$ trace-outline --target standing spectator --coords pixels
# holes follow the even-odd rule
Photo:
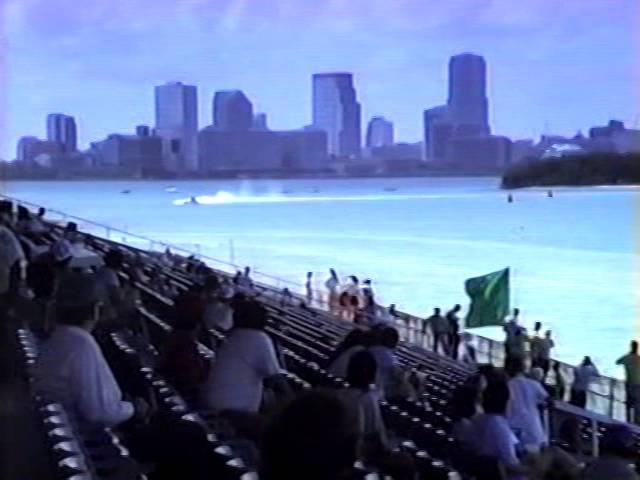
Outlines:
[[[525,328],[519,327],[507,341],[505,344],[506,345],[508,354],[505,360],[505,369],[513,361],[524,363],[526,355],[526,343],[528,339]]]
[[[509,358],[510,354],[511,341],[517,332],[521,330],[522,327],[518,324],[520,312],[518,308],[513,308],[513,315],[510,320],[506,322],[503,328],[506,336],[505,341],[505,357]]]
[[[541,367],[540,360],[540,356],[541,344],[543,340],[540,333],[542,326],[541,322],[535,322],[533,335],[530,339],[530,349],[531,367]]]
[[[617,360],[616,365],[623,365],[625,370],[626,390],[627,416],[628,422],[640,423],[640,357],[638,354],[638,342],[634,340],[630,344],[630,352]]]
[[[312,306],[313,298],[313,273],[311,272],[307,272],[305,284],[305,296],[307,304],[310,308]]]
[[[334,314],[339,314],[339,299],[338,288],[340,283],[336,271],[332,268],[328,271],[330,271],[330,277],[326,280],[325,285],[327,289],[328,293],[328,307],[330,312]]]
[[[434,308],[434,312],[432,316],[423,321],[423,339],[426,332],[427,327],[430,327],[433,337],[433,345],[432,350],[437,353],[440,346],[445,354],[448,352],[448,346],[447,342],[448,338],[449,328],[447,320],[442,316],[440,308]]]
[[[548,394],[540,383],[524,376],[524,364],[522,359],[514,357],[506,369],[510,379],[508,383],[510,394],[510,400],[507,412],[509,423],[524,447],[534,452],[538,451],[549,442],[543,427],[540,411],[540,407],[544,405],[548,398]]]
[[[548,373],[550,368],[551,356],[551,350],[554,348],[555,344],[551,337],[552,333],[550,330],[546,330],[544,338],[540,339],[539,345],[538,358],[539,362],[537,366],[541,367],[544,373],[543,382],[546,377]]]
[[[566,382],[564,374],[561,371],[561,367],[560,363],[556,361],[557,362],[553,362],[554,382],[553,398],[557,400],[564,401],[566,390]]]
[[[459,313],[461,310],[461,306],[457,304],[446,314],[446,318],[448,326],[448,342],[449,348],[452,358],[456,359],[458,358],[460,341],[460,324]]]
[[[599,372],[589,356],[585,356],[581,364],[574,369],[574,382],[571,391],[570,403],[581,408],[586,408],[587,402],[587,393],[591,383],[595,377],[599,376]]]

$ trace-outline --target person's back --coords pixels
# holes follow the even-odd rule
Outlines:
[[[637,352],[637,346],[635,351],[633,351],[625,355],[619,359],[616,363],[623,366],[625,370],[625,375],[626,383],[630,385],[639,386],[640,384],[640,356]]]
[[[89,275],[74,274],[79,277],[69,282],[73,289],[59,292],[57,314],[58,325],[52,334],[41,346],[35,369],[36,390],[52,400],[60,402],[82,421],[106,425],[115,425],[125,421],[134,415],[134,408],[131,403],[122,401],[122,394],[98,345],[90,331],[97,320],[94,316],[97,299],[95,283]]]
[[[512,428],[517,432],[523,445],[534,450],[540,448],[547,443],[547,438],[543,427],[539,408],[544,404],[548,397],[547,393],[540,382],[525,377],[522,373],[522,362],[516,361],[510,365],[510,372],[511,378],[508,383],[510,394],[510,400],[507,412],[507,417]]]
[[[271,338],[262,330],[266,321],[266,311],[260,306],[252,302],[242,305],[236,305],[234,313],[234,322],[236,326],[219,349],[207,380],[202,389],[202,400],[206,407],[219,411],[229,410],[253,413],[258,412],[261,403],[263,391],[263,381],[280,373],[280,364]]]

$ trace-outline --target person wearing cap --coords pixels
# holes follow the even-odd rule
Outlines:
[[[35,370],[35,390],[46,398],[63,404],[70,414],[82,422],[104,426],[114,426],[122,423],[137,415],[145,415],[148,408],[142,399],[133,402],[123,401],[122,393],[106,360],[99,346],[91,333],[99,318],[100,307],[98,289],[93,275],[79,272],[68,272],[64,282],[59,285],[55,295],[55,304],[57,325],[50,337],[42,343]]]
[[[637,456],[636,453],[634,437],[630,429],[624,425],[614,425],[608,427],[601,442],[601,451],[600,456],[588,464],[584,470],[582,480],[640,480],[640,479],[633,464]]]

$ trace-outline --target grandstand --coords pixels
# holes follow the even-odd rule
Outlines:
[[[7,478],[30,478],[16,474],[28,472],[42,479],[233,479],[246,480],[259,478],[260,452],[214,412],[203,409],[194,399],[183,396],[157,369],[159,353],[174,327],[174,301],[158,285],[169,285],[178,293],[188,291],[201,282],[205,259],[173,254],[174,262],[163,262],[159,251],[166,250],[166,244],[148,242],[149,249],[112,240],[82,230],[83,220],[75,239],[83,245],[75,254],[83,269],[99,263],[109,251],[122,251],[124,262],[117,276],[135,286],[140,296],[134,322],[124,328],[103,329],[95,335],[123,393],[130,398],[143,398],[152,406],[157,419],[151,431],[140,431],[133,428],[98,428],[82,424],[59,403],[40,394],[34,387],[34,368],[39,352],[39,341],[32,330],[34,310],[31,300],[24,299],[7,312],[4,320],[6,349],[7,379],[14,401],[23,405],[14,424],[29,433],[14,444],[5,445]],[[385,399],[380,403],[385,425],[397,440],[394,449],[410,459],[417,478],[440,480],[500,479],[492,463],[463,453],[452,434],[453,421],[450,403],[455,391],[477,373],[476,369],[428,350],[408,340],[417,340],[415,318],[401,313],[397,322],[404,339],[395,351],[398,362],[419,382],[418,397]],[[284,375],[292,391],[298,394],[319,388],[339,389],[349,385],[326,370],[328,357],[354,325],[337,319],[320,305],[306,306],[301,295],[293,300],[283,299],[282,284],[254,283],[251,294],[268,312],[266,331],[278,346]],[[607,379],[608,392],[598,385],[592,395],[609,399],[605,415],[580,409],[558,402],[545,412],[545,424],[553,444],[568,450],[575,449],[563,434],[561,426],[569,417],[578,423],[581,459],[599,455],[599,441],[613,422],[621,399],[619,383]],[[67,225],[47,218],[47,234],[21,237],[20,241],[32,252],[48,250],[64,233]],[[218,347],[225,341],[226,331],[213,328],[199,334],[198,353],[203,359],[214,362]],[[357,461],[346,478],[361,479],[389,478],[389,472],[372,462]],[[477,337],[476,344],[485,361],[498,364],[502,360],[497,346]],[[207,262],[206,270],[231,281],[236,267]],[[24,466],[18,459],[27,455],[33,460]],[[311,473],[300,470],[295,478],[307,478]],[[35,206],[21,201],[21,205],[34,210]],[[16,209],[19,203],[13,200],[9,208]],[[637,447],[640,452],[640,435],[636,434]]]

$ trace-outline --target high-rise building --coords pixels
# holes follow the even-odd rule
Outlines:
[[[269,130],[268,126],[267,115],[266,113],[257,113],[254,115],[253,122],[253,129],[256,130]]]
[[[147,137],[151,135],[151,130],[149,126],[145,125],[137,125],[135,131],[136,131],[136,135],[140,137]]]
[[[349,73],[322,73],[313,75],[312,82],[312,124],[317,129],[324,130],[328,137],[328,148],[329,154],[337,156],[359,156],[361,149],[361,107],[357,100],[356,91],[353,84],[353,75]]]
[[[20,138],[17,144],[16,160],[20,162],[27,162],[32,161],[31,153],[33,146],[40,142],[39,138],[32,136],[26,136]]]
[[[448,106],[444,105],[432,108],[424,111],[423,119],[424,135],[424,154],[423,158],[425,161],[442,162],[446,160],[446,152],[448,143],[454,134],[454,126],[451,120]]]
[[[465,53],[451,57],[449,64],[449,89],[448,106],[452,121],[456,128],[456,135],[462,136],[479,135],[490,135],[488,115],[487,82],[486,63],[482,56],[469,53]]]
[[[163,139],[163,162],[166,170],[174,172],[194,172],[198,170],[197,134],[198,130],[197,90],[195,86],[185,85],[180,82],[171,82],[166,84],[155,87],[155,133]]]
[[[369,122],[366,134],[366,147],[370,149],[371,148],[381,147],[393,145],[394,141],[394,124],[383,117],[375,116]]]
[[[251,129],[254,121],[252,104],[245,94],[240,90],[230,90],[228,91],[217,91],[214,96],[213,101],[213,124],[217,129],[229,131],[245,131]]]
[[[47,140],[59,143],[62,147],[62,151],[65,153],[71,153],[77,151],[77,129],[74,117],[58,113],[54,113],[47,116]]]

